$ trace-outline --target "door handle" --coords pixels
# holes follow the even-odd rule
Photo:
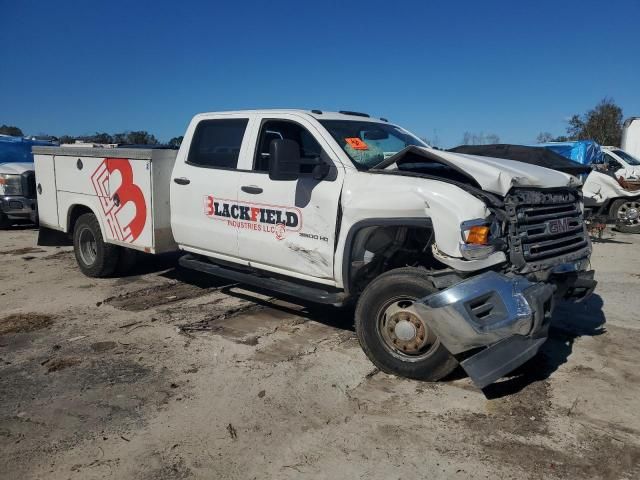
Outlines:
[[[190,183],[190,180],[187,178],[183,177],[179,177],[173,179],[176,184],[182,185],[186,185]]]
[[[251,194],[259,194],[263,192],[263,189],[259,187],[250,185],[248,186],[242,186],[241,189],[244,192]]]

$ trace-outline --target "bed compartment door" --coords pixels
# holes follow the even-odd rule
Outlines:
[[[52,155],[35,154],[34,159],[36,175],[36,187],[39,221],[43,226],[57,229],[66,225],[60,225],[58,215],[58,204],[56,184],[54,156]]]
[[[110,196],[107,201],[102,203],[107,229],[106,235],[110,238],[117,241],[131,244],[133,246],[146,248],[150,251],[153,246],[153,232],[150,160],[119,158],[106,158],[106,165],[109,173],[108,178]]]

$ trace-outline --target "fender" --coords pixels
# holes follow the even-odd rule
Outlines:
[[[426,217],[396,217],[394,218],[372,218],[359,221],[352,225],[347,234],[343,253],[342,264],[342,269],[343,289],[349,295],[351,270],[351,253],[354,240],[358,232],[364,228],[375,226],[379,227],[396,226],[403,226],[427,228],[434,228],[430,218]]]

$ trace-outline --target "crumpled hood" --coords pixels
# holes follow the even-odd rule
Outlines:
[[[11,174],[21,174],[27,171],[34,171],[35,169],[34,163],[28,162],[14,162],[10,163],[0,163],[0,173]]]
[[[640,167],[628,167],[626,168],[622,168],[616,171],[615,174],[618,177],[622,176],[623,178],[628,179],[638,179],[640,176]]]
[[[552,188],[571,186],[580,186],[580,179],[565,173],[539,166],[511,160],[441,151],[429,148],[412,146],[387,159],[380,167],[389,166],[393,163],[401,163],[405,155],[419,155],[425,157],[428,161],[442,163],[454,168],[464,175],[473,179],[483,190],[503,196],[507,194],[512,187],[529,187]]]
[[[475,179],[484,190],[505,196],[513,186],[550,188],[580,185],[580,181],[574,176],[554,170],[539,166],[511,160],[480,156],[437,151],[436,154],[456,166]]]

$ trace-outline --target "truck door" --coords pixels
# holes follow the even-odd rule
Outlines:
[[[237,257],[238,253],[237,227],[231,216],[231,210],[237,201],[238,181],[238,162],[245,155],[249,155],[247,142],[245,136],[249,122],[248,116],[229,114],[203,118],[196,124],[188,150],[181,149],[174,167],[170,191],[171,197],[171,222],[173,235],[177,243],[186,250],[216,257]]]
[[[238,203],[240,216],[238,237],[240,257],[251,261],[254,266],[275,270],[279,268],[318,280],[324,279],[328,283],[334,279],[334,254],[336,223],[338,215],[338,206],[344,175],[343,168],[326,142],[311,123],[294,115],[284,115],[279,119],[262,118],[256,121],[254,136],[255,150],[249,164],[244,165],[243,171],[238,174],[239,181]],[[269,179],[269,145],[274,139],[292,139],[299,144],[303,161],[307,163],[298,179],[290,181],[273,181]],[[324,180],[315,180],[310,172],[320,160],[331,164],[331,172]]]

